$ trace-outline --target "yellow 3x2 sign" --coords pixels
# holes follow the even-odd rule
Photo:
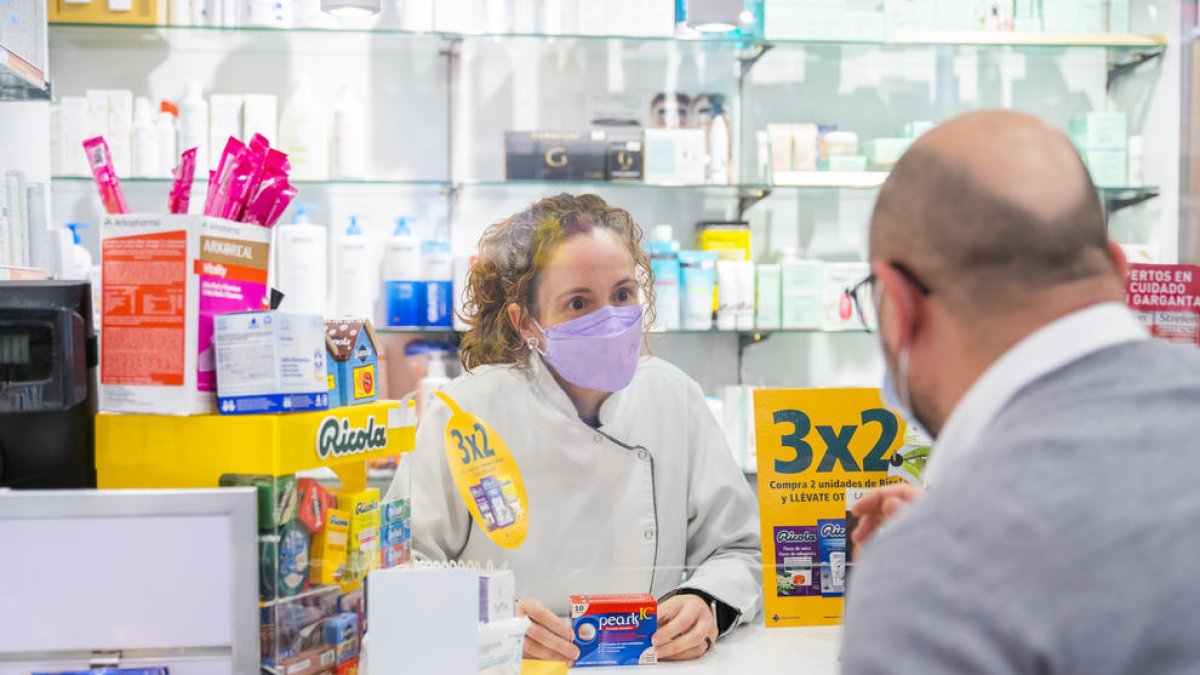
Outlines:
[[[806,390],[756,390],[754,399],[766,626],[834,625],[841,622],[845,593],[854,553],[849,535],[855,520],[849,514],[850,506],[869,489],[905,479],[889,475],[892,455],[905,444],[905,422],[881,404],[878,389],[814,389]]]

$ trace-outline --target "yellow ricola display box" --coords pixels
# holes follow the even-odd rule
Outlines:
[[[351,520],[349,513],[341,509],[329,509],[326,514],[326,519],[323,529],[313,537],[311,549],[310,582],[329,585],[341,583],[349,579],[346,572],[348,535]]]
[[[349,582],[365,578],[370,571],[378,568],[379,555],[380,498],[378,488],[370,488],[360,491],[342,490],[337,495],[338,510],[347,512],[349,519],[346,572]]]
[[[223,474],[251,474],[281,476],[326,466],[338,473],[344,492],[358,492],[366,489],[366,460],[385,457],[413,450],[416,429],[408,424],[398,401],[380,401],[370,404],[304,413],[236,416],[204,415],[187,417],[129,414],[99,414],[96,419],[96,464],[98,488],[215,488]]]

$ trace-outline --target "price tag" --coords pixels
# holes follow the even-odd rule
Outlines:
[[[849,536],[854,523],[848,508],[869,489],[904,480],[897,452],[905,443],[905,426],[901,418],[882,406],[878,389],[814,389],[810,390],[757,390],[754,397],[766,626],[838,625],[842,617],[844,597],[854,558]]]
[[[447,395],[439,391],[434,394],[450,408],[452,415],[447,424],[445,436],[446,458],[459,493],[475,521],[499,547],[515,550],[524,542],[528,529],[529,517],[527,493],[517,464],[500,435],[485,421],[465,411]]]

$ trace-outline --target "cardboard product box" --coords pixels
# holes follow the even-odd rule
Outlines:
[[[609,148],[607,135],[603,131],[581,132],[555,132],[543,131],[527,132],[507,131],[505,137],[506,179],[511,180],[605,180],[607,159]]]
[[[870,268],[867,263],[824,263],[824,322],[823,329],[827,331],[860,330],[865,329],[846,291],[868,275]]]
[[[1093,183],[1100,188],[1112,188],[1125,186],[1128,181],[1128,160],[1127,153],[1122,150],[1102,150],[1093,149],[1081,151],[1083,160],[1091,176]]]
[[[350,517],[347,511],[340,509],[328,509],[326,513],[325,525],[321,531],[313,537],[311,551],[310,582],[316,584],[330,585],[342,583],[347,580],[347,552]]]
[[[657,628],[657,602],[652,594],[636,595],[606,595],[570,596],[570,617],[575,644],[581,652],[574,667],[605,666],[630,666],[655,664],[657,660],[651,640]]]
[[[379,568],[380,505],[379,490],[375,488],[369,488],[360,492],[343,492],[338,494],[338,509],[348,512],[349,520],[347,554],[347,575],[350,580],[362,580],[371,571]]]
[[[1075,116],[1070,120],[1068,130],[1072,142],[1081,152],[1089,150],[1126,150],[1128,143],[1127,120],[1125,113],[1112,111],[1097,111]]]
[[[323,647],[303,652],[293,657],[281,661],[279,671],[284,675],[317,675],[331,669],[336,666],[336,650],[332,647]]]
[[[327,383],[330,407],[354,405],[371,402],[378,399],[378,381],[379,373],[378,358],[380,341],[368,319],[335,319],[326,321]]]
[[[614,181],[641,181],[644,176],[644,163],[643,144],[640,137],[636,140],[613,141],[609,143],[607,162],[608,172],[608,179]]]
[[[47,18],[52,23],[64,22],[70,23],[147,25],[165,23],[159,16],[159,3],[153,0],[116,0],[85,2],[78,0],[47,0]]]
[[[214,335],[217,365],[218,407],[221,414],[252,414],[322,410],[328,407],[325,325],[321,315],[268,311],[224,314],[216,317]]]
[[[704,132],[699,129],[646,129],[645,134],[645,158],[644,179],[646,183],[665,184],[702,184],[706,182],[707,153]]]
[[[189,415],[209,413],[216,409],[216,360],[213,339],[214,317],[219,314],[263,309],[268,292],[267,279],[271,229],[202,215],[108,215],[101,222],[102,293],[100,369],[101,409],[108,412]]]

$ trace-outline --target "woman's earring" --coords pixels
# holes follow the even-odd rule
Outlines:
[[[535,337],[529,337],[526,341],[527,346],[530,351],[537,351],[538,345],[538,339]]]

